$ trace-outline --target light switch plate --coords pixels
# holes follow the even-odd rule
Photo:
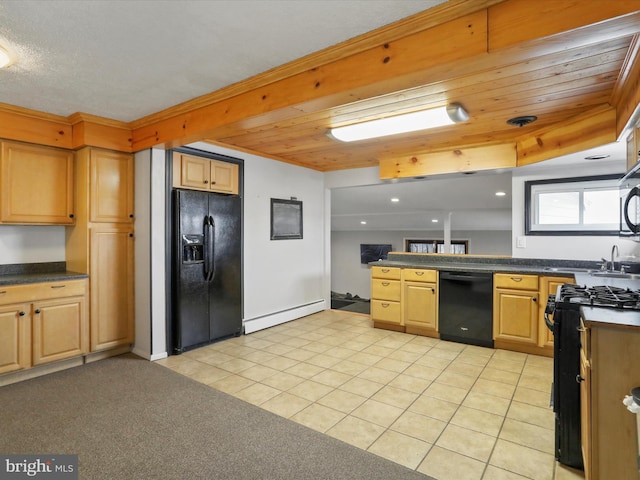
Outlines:
[[[518,236],[516,240],[516,247],[519,248],[526,248],[526,237],[524,236]]]

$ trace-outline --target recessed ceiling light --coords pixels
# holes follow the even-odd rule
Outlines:
[[[368,223],[366,221],[362,221],[360,222],[362,225],[366,225]]]
[[[506,192],[500,191],[499,191],[494,194],[497,196],[506,196]]]
[[[399,202],[399,198],[394,198],[396,197],[392,198],[391,197],[391,202]]]
[[[3,68],[7,66],[11,63],[11,58],[9,54],[4,48],[0,46],[0,68]]]

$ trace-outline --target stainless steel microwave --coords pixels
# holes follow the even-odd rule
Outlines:
[[[623,177],[619,182],[620,196],[620,229],[619,236],[632,239],[640,242],[640,164],[638,164]]]

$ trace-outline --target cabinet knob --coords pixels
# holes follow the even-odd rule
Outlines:
[[[216,184],[216,182],[214,181],[211,182],[212,184]]]
[[[132,238],[134,237],[134,234],[133,233],[129,233],[129,237]]]
[[[36,314],[40,314],[41,312],[41,310],[40,309],[36,309],[35,312]]]
[[[74,218],[74,214],[69,214],[69,218]]]
[[[435,288],[431,288],[432,293],[436,294],[435,293]]]
[[[19,314],[19,316],[24,316],[25,314],[25,312],[24,311],[20,311]]]
[[[537,298],[535,297],[533,297],[532,300],[533,302],[537,302]]]
[[[134,214],[129,214],[129,218],[134,218]]]
[[[576,381],[577,383],[581,383],[581,382],[585,381],[584,377],[583,377],[579,374],[577,375],[576,376]]]
[[[204,180],[204,184],[208,184],[209,183],[208,180]]]

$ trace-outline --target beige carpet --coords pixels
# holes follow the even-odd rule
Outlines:
[[[0,452],[4,454],[79,454],[79,479],[135,480],[140,479],[265,479],[318,480],[364,479],[368,480],[425,479],[429,477],[268,412],[133,355],[124,355],[0,388]]]

